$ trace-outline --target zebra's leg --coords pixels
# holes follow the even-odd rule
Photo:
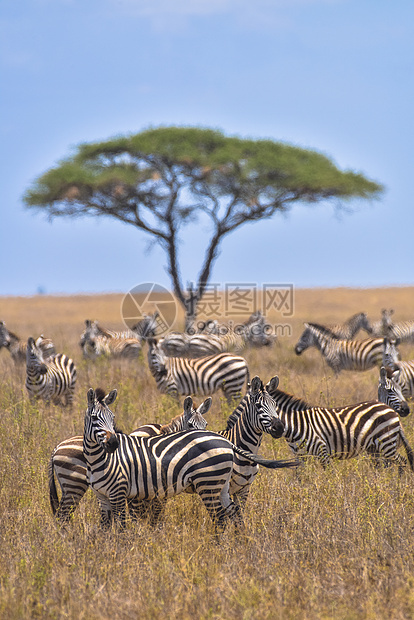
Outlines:
[[[110,503],[111,511],[114,522],[118,525],[121,530],[125,530],[126,526],[126,493],[121,491],[120,493],[118,489],[115,495],[110,496]]]
[[[331,463],[330,454],[325,443],[321,440],[314,444],[313,448],[313,452],[319,460],[323,468],[326,469]]]
[[[134,498],[128,500],[128,506],[131,518],[136,521],[139,519],[142,520],[148,520],[150,525],[154,527],[162,524],[166,505],[166,498],[156,498],[152,500],[139,500]]]
[[[217,489],[213,489],[197,488],[198,484],[195,484],[196,490],[200,496],[213,522],[215,530],[215,536],[217,543],[219,540],[219,535],[223,533],[226,527],[228,519],[232,521],[237,529],[240,530],[244,524],[240,508],[231,498],[229,494],[229,481],[227,480],[223,486],[219,483]]]
[[[87,486],[83,488],[78,487],[75,493],[72,493],[65,489],[63,489],[63,493],[57,510],[55,515],[57,520],[61,523],[67,522],[71,519],[81,500],[88,487]]]

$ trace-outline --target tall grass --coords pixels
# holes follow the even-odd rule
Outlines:
[[[179,412],[179,406],[170,398],[158,395],[144,357],[137,363],[99,361],[94,364],[82,361],[78,341],[86,318],[99,319],[105,326],[120,327],[120,295],[70,297],[1,298],[0,319],[23,338],[42,333],[54,340],[58,350],[74,357],[78,368],[78,382],[73,411],[43,404],[31,405],[24,390],[24,368],[16,368],[7,351],[0,351],[0,618],[32,618],[107,619],[112,618],[247,619],[414,618],[414,474],[408,471],[400,477],[395,467],[376,471],[366,457],[336,463],[326,472],[317,463],[309,462],[299,472],[260,470],[246,506],[244,535],[237,535],[230,526],[217,546],[211,524],[199,497],[182,494],[168,502],[164,527],[154,530],[144,523],[128,523],[125,533],[100,531],[96,499],[88,491],[70,525],[63,530],[55,524],[48,501],[47,464],[53,447],[63,439],[82,432],[88,387],[117,388],[116,421],[127,432],[146,421],[166,422]],[[282,338],[272,349],[246,351],[251,376],[258,374],[265,382],[278,373],[281,387],[315,404],[334,406],[376,398],[378,371],[374,369],[363,373],[343,372],[336,379],[315,349],[296,357],[292,349],[301,332],[303,321],[340,322],[359,310],[366,310],[372,320],[378,319],[382,307],[394,307],[397,319],[412,318],[413,288],[360,290],[347,289],[296,291],[291,337]],[[217,394],[208,417],[210,430],[223,429],[230,409]],[[287,458],[290,454],[284,441],[265,437],[259,453],[267,457]],[[411,416],[402,421],[408,440],[414,447],[414,428]],[[414,358],[414,346],[400,349],[405,359]]]

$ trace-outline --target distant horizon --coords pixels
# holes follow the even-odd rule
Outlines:
[[[5,298],[21,297],[25,298],[44,297],[61,297],[92,296],[115,295],[126,295],[129,291],[114,290],[110,291],[89,291],[67,292],[62,292],[15,294],[0,293],[0,299]],[[352,286],[344,285],[322,286],[318,285],[312,286],[293,286],[294,291],[319,290],[338,290],[342,289],[355,290],[372,290],[393,289],[414,288],[414,282],[410,284],[395,284],[373,285],[369,286],[357,285]],[[218,293],[224,293],[224,290],[220,289],[219,288]],[[172,290],[168,289],[173,294],[174,294]],[[143,289],[143,291],[147,290],[151,289]]]

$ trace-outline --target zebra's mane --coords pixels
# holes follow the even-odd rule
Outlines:
[[[338,340],[339,340],[338,336],[327,327],[316,323],[308,323],[308,326],[320,332],[324,335],[331,338]]]
[[[280,396],[279,400],[284,399],[284,404],[288,404],[292,409],[297,410],[307,410],[313,406],[308,403],[300,398],[285,392],[279,389],[274,390],[269,392],[271,397],[277,402]]]

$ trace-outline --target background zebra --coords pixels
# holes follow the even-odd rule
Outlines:
[[[383,337],[387,336],[388,332],[388,327],[391,323],[391,317],[394,311],[391,309],[381,309],[381,319],[371,323],[372,333],[371,335],[374,337]]]
[[[0,349],[3,347],[7,348],[16,364],[25,363],[26,361],[27,341],[23,341],[14,333],[9,331],[6,326],[5,322],[0,321]],[[42,349],[44,359],[52,356],[56,354],[55,345],[51,340],[41,335],[36,340],[36,345]]]
[[[396,323],[392,323],[391,317],[394,312],[393,310],[389,310],[385,315],[383,310],[382,323],[382,330],[385,336],[392,339],[397,339],[399,343],[410,342],[414,342],[414,321],[403,321]]]
[[[221,389],[228,401],[240,398],[243,387],[248,378],[248,369],[246,360],[242,357],[227,353],[195,359],[167,357],[155,339],[149,339],[148,362],[150,371],[154,378],[159,391],[176,397],[180,395],[210,395]]]
[[[328,329],[317,324],[309,323],[305,323],[305,330],[295,347],[295,353],[299,355],[310,346],[315,346],[321,353],[326,362],[337,375],[342,370],[356,370],[361,371],[366,370],[382,363],[384,344],[384,338],[357,340],[340,340]]]
[[[378,401],[366,402],[337,408],[311,407],[299,399],[276,388],[275,383],[266,387],[276,403],[279,415],[285,426],[284,438],[296,456],[312,455],[318,458],[323,466],[327,466],[333,457],[340,459],[348,459],[365,452],[377,459],[383,459],[386,463],[395,462],[402,468],[408,462],[396,451],[401,443],[405,448],[411,469],[414,470],[414,455],[406,439],[397,414],[392,408]]]
[[[112,355],[120,357],[135,358],[139,355],[143,343],[147,338],[155,335],[157,325],[158,311],[151,315],[147,315],[140,321],[135,324],[131,330],[124,330],[118,331],[105,328],[99,325],[97,321],[85,320],[85,330],[82,332],[79,343],[85,358],[94,358],[101,355]],[[127,341],[126,345],[121,344],[123,340]]]
[[[197,358],[227,352],[240,352],[247,347],[261,347],[273,345],[276,337],[269,333],[271,329],[260,312],[256,312],[244,323],[235,327],[230,325],[215,326],[214,331],[205,329],[199,333],[187,333],[173,332],[165,336],[159,343],[165,355],[172,357],[180,357]]]
[[[88,406],[85,417],[84,432],[84,447],[89,483],[101,502],[104,518],[102,525],[109,526],[111,515],[121,527],[125,527],[125,499],[130,498],[158,502],[187,490],[199,494],[216,528],[216,533],[223,528],[229,518],[238,526],[243,525],[239,507],[231,500],[229,489],[234,463],[235,452],[240,453],[254,462],[273,469],[283,467],[297,466],[297,461],[270,461],[241,450],[220,435],[206,431],[187,431],[149,438],[135,437],[115,433],[114,416],[108,406],[116,399],[116,389],[105,396],[104,391],[89,389],[88,394]]]
[[[49,495],[52,512],[60,522],[66,522],[73,514],[82,498],[89,487],[87,479],[87,466],[83,451],[83,435],[72,437],[59,443],[54,449],[49,462],[48,469]],[[175,417],[168,423],[163,425],[156,423],[143,425],[133,431],[131,436],[146,437],[167,434],[184,430],[204,430],[208,424],[204,416],[211,407],[211,398],[206,399],[199,407],[195,409],[191,397],[187,397],[184,402],[184,411]],[[59,502],[56,484],[55,476],[61,489],[61,498]],[[135,514],[140,507],[135,506]]]
[[[44,359],[43,353],[41,347],[39,347],[31,336],[27,341],[26,362],[26,380],[25,385],[31,400],[38,398],[42,398],[47,404],[51,401],[55,404],[72,405],[74,391],[76,382],[77,374],[75,365],[72,359],[63,354],[58,354],[48,358]]]
[[[372,328],[365,312],[360,312],[353,315],[343,323],[330,325],[327,326],[330,331],[339,339],[349,340],[353,338],[361,329],[365,331],[369,334],[372,334]]]

